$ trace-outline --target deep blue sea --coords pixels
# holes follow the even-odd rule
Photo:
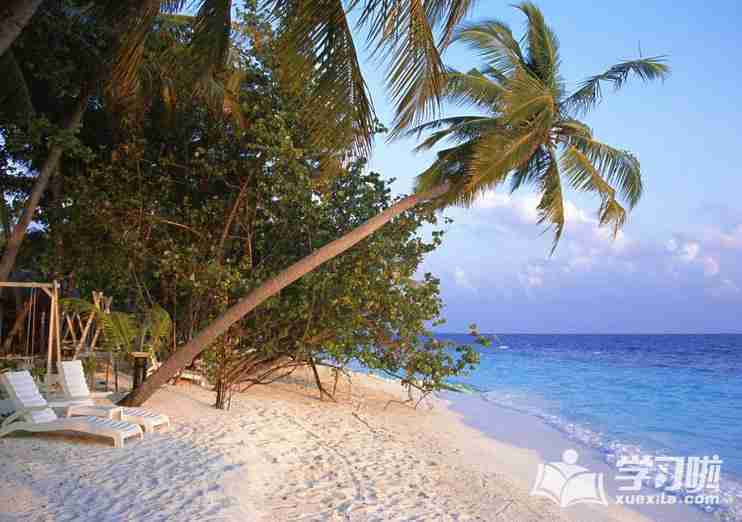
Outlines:
[[[637,452],[673,456],[719,456],[722,460],[722,487],[736,495],[742,493],[739,484],[742,480],[742,335],[497,335],[491,347],[481,349],[481,364],[472,374],[454,381],[480,391],[490,401],[536,416],[561,430],[571,438],[600,451],[608,458],[617,452]],[[470,343],[471,337],[464,334],[438,334],[437,338]]]

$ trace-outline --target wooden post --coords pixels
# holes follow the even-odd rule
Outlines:
[[[54,337],[55,324],[54,317],[54,298],[52,293],[45,289],[45,291],[50,298],[51,306],[48,323],[49,323],[48,329],[47,354],[47,370],[45,380],[47,386],[51,386],[53,383],[52,371],[53,363]]]
[[[56,279],[53,283],[54,287],[53,291],[54,297],[52,301],[52,305],[54,314],[55,322],[56,345],[57,355],[57,363],[61,362],[62,359],[61,354],[61,337],[60,335],[61,327],[59,305],[59,292],[60,286]]]

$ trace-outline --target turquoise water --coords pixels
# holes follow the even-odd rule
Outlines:
[[[739,485],[742,477],[742,335],[499,335],[491,348],[481,348],[482,364],[470,375],[453,382],[477,389],[490,401],[531,414],[558,428],[572,438],[602,452],[608,462],[618,453],[636,453],[690,457],[719,455],[722,459],[722,487],[728,496],[738,497],[736,507],[742,502],[742,489]],[[468,335],[442,334],[435,337],[469,343]]]

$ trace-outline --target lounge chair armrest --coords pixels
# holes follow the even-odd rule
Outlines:
[[[48,406],[52,408],[66,408],[71,406],[80,405],[84,401],[80,399],[60,398],[56,398],[48,400]]]
[[[25,414],[36,411],[44,411],[50,407],[46,405],[44,406],[28,407],[17,410],[7,418],[3,422],[1,426],[4,427],[17,420]]]
[[[0,426],[0,428],[4,428],[13,422],[19,419],[23,412],[21,411],[16,411],[4,420]]]
[[[34,406],[22,408],[18,410],[17,409],[17,413],[28,413],[36,411],[43,411],[48,409],[49,407],[48,403],[47,405]]]

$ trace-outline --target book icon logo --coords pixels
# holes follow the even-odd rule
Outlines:
[[[533,496],[542,496],[548,498],[563,508],[582,503],[590,503],[608,505],[604,488],[604,478],[602,473],[595,473],[577,464],[579,457],[578,452],[572,449],[568,449],[563,453],[561,462],[551,462],[539,465],[537,478],[531,494]]]

